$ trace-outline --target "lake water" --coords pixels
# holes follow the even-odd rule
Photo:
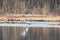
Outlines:
[[[60,24],[59,22],[36,22],[26,21],[25,23],[21,24],[15,24],[11,23],[13,24],[9,23],[9,24],[4,23],[0,23],[0,26],[4,26],[15,27],[60,27],[59,23]]]

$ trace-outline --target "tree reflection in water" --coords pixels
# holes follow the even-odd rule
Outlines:
[[[28,28],[22,27],[2,27],[4,28],[0,28],[0,40],[60,40],[60,28],[56,28],[50,27],[52,28],[44,27],[46,28],[42,27],[32,27]]]

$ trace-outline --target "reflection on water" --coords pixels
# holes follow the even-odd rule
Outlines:
[[[33,22],[27,21],[27,22],[20,24],[15,24],[11,23],[13,24],[9,23],[9,24],[4,23],[0,23],[0,26],[12,26],[23,27],[60,27],[60,22]]]
[[[51,27],[51,28],[46,27],[42,28],[44,27],[28,27],[30,28],[24,27],[0,27],[0,40],[60,40],[60,28],[55,28]]]
[[[23,36],[27,35],[28,29],[30,28],[26,28],[21,34],[21,36]]]
[[[1,26],[0,29],[0,40],[3,40],[3,34]]]

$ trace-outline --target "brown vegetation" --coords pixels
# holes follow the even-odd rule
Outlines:
[[[47,17],[46,18],[45,17],[42,17],[44,21],[47,18],[47,21],[50,21],[52,19],[53,22],[53,20],[56,21],[57,18],[55,19],[56,16],[60,16],[60,1],[59,0],[57,1],[57,0],[0,0],[1,4],[0,4],[0,14],[1,14],[1,18],[0,19],[2,18],[4,20],[4,19],[7,19],[8,20],[8,18],[3,18],[3,15],[5,17],[6,15],[5,14],[7,14],[9,15],[12,14],[12,16],[14,15],[17,15],[18,14],[19,15],[23,14],[25,16],[25,15],[29,15],[30,14],[30,15],[41,15],[41,16],[48,16],[48,18]],[[43,20],[39,18],[36,18],[40,20]],[[17,19],[19,18],[20,19],[21,17],[18,17]],[[26,18],[26,19],[30,19],[30,18]],[[34,20],[36,19],[33,18]],[[50,18],[50,16],[52,17]],[[58,19],[60,21],[60,19]],[[53,15],[51,16],[51,15]],[[11,18],[12,19],[12,17]],[[14,18],[16,20],[16,19]],[[5,15],[5,16],[4,15]],[[53,17],[52,16],[53,16]],[[44,18],[45,18],[45,19]]]

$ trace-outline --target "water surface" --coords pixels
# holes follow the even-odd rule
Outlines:
[[[15,24],[11,23],[13,24],[9,23],[9,24],[4,23],[0,23],[0,26],[8,26],[13,27],[11,26],[22,27],[60,27],[59,23],[60,24],[59,22],[36,22],[26,21],[25,23],[19,24]]]

